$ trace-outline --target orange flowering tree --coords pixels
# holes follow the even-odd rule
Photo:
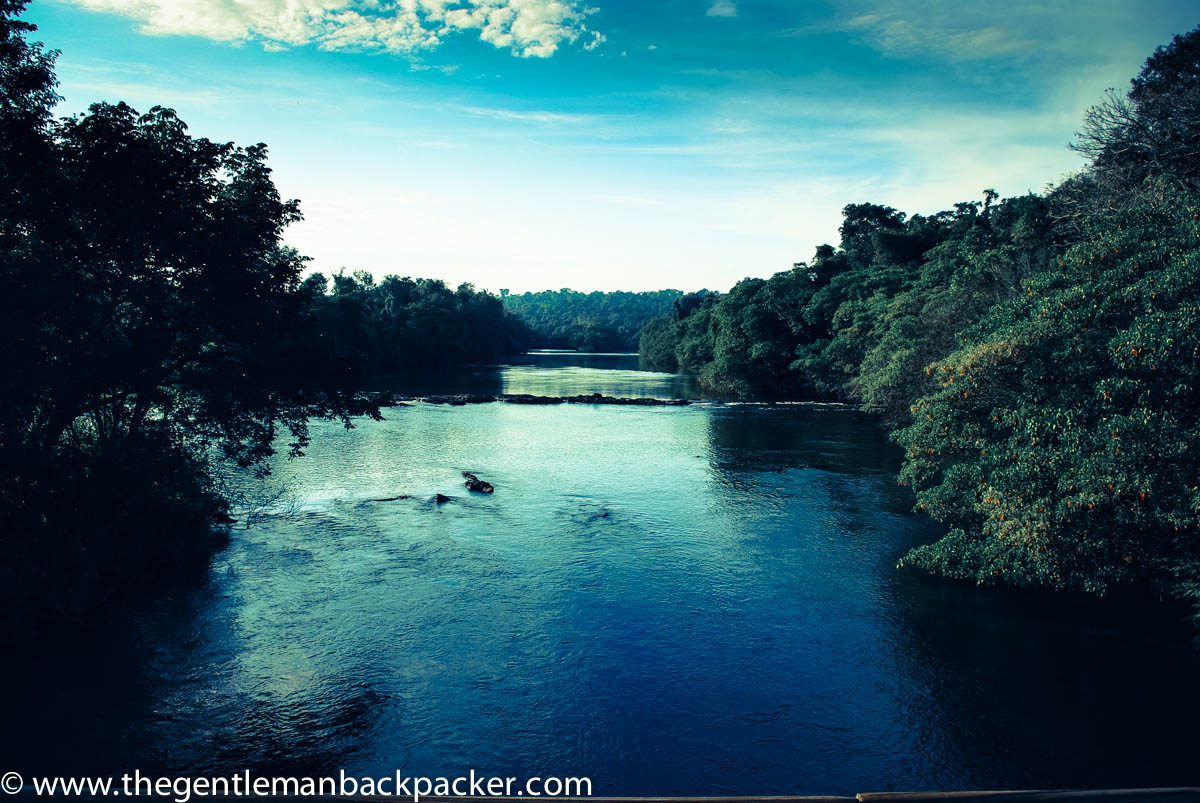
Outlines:
[[[1143,206],[1085,221],[1084,238],[1060,259],[1055,269],[1026,278],[1019,293],[966,331],[960,348],[923,368],[935,389],[911,403],[911,423],[893,435],[907,452],[900,480],[916,489],[918,507],[951,527],[945,538],[907,554],[901,563],[984,584],[998,583],[1103,592],[1116,585],[1145,580],[1198,600],[1196,578],[1200,573],[1200,491],[1200,396],[1200,199],[1162,184],[1148,186]]]

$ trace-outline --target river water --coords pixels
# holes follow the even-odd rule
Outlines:
[[[894,563],[908,548],[938,535],[894,481],[899,455],[867,415],[836,406],[699,404],[682,408],[486,404],[456,407],[417,403],[349,431],[319,423],[306,458],[278,461],[270,481],[245,487],[263,508],[214,560],[205,581],[119,621],[35,653],[9,657],[0,769],[53,773],[320,773],[444,775],[588,776],[596,794],[835,794],[888,790],[1182,785],[1200,783],[1195,726],[1200,719],[1200,659],[1177,612],[1136,604],[978,590],[896,572]],[[516,364],[431,383],[425,391],[697,397],[689,377],[639,372],[629,356],[535,355]],[[462,486],[462,470],[495,484],[494,495],[470,494]]]

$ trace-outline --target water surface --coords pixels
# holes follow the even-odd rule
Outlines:
[[[305,459],[279,462],[270,483],[245,487],[266,509],[214,559],[207,581],[100,631],[18,656],[4,671],[8,704],[0,751],[6,767],[26,772],[298,773],[417,774],[584,775],[598,794],[820,794],[886,790],[1195,784],[1200,664],[1187,632],[1161,611],[1040,595],[984,592],[896,573],[895,562],[909,547],[938,535],[894,481],[899,457],[867,415],[840,408],[703,404],[682,408],[416,404],[350,430],[321,424]],[[557,355],[475,373],[498,392],[693,395],[689,378],[637,372],[628,357],[576,359]],[[495,484],[494,495],[469,494],[461,485],[465,469]],[[438,507],[436,492],[455,497]]]
[[[641,371],[636,353],[581,353],[558,350],[537,350],[521,355],[502,365],[476,367],[439,376],[401,377],[382,383],[389,388],[403,394],[423,395],[458,393],[555,395],[559,396],[598,392],[604,395],[631,398],[702,399],[705,394],[695,376]]]

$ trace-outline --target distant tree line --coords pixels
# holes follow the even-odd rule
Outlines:
[[[1045,193],[1001,200],[993,191],[940,214],[908,216],[889,207],[863,203],[845,207],[839,247],[821,246],[812,261],[766,279],[743,279],[727,295],[689,295],[644,328],[638,349],[648,364],[697,373],[710,389],[734,395],[854,401],[879,411],[906,453],[900,481],[915,488],[918,508],[949,527],[947,536],[904,557],[903,564],[974,582],[1104,592],[1117,586],[1146,585],[1191,601],[1200,612],[1200,331],[1200,35],[1200,28],[1156,50],[1125,95],[1113,92],[1088,113],[1074,147],[1091,159],[1087,168]]]
[[[666,290],[643,292],[598,292],[584,293],[568,289],[512,294],[502,291],[502,297],[505,308],[522,318],[534,332],[534,346],[541,348],[575,349],[588,352],[632,352],[638,349],[639,334],[646,322],[670,309],[673,302],[682,295],[678,290]]]
[[[319,273],[310,275],[301,285],[301,293],[310,301],[315,317],[316,331],[325,347],[345,360],[356,361],[364,372],[373,376],[443,369],[471,362],[486,362],[525,350],[535,342],[536,336],[521,318],[507,311],[498,296],[477,290],[467,282],[452,290],[439,280],[388,276],[377,282],[369,272],[357,271],[352,274],[338,273],[330,279]]]

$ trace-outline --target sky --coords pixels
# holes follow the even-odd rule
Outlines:
[[[841,207],[870,200],[916,214],[938,212],[993,188],[1004,197],[1042,190],[1083,164],[1067,147],[1083,113],[1109,87],[1125,88],[1154,48],[1200,24],[1195,0],[976,3],[927,0],[816,2],[780,0],[34,0],[25,14],[47,46],[59,49],[60,113],[81,113],[91,102],[124,100],[143,112],[156,104],[175,108],[194,135],[241,144],[267,143],[276,183],[284,197],[300,199],[305,220],[290,227],[285,238],[325,273],[344,269],[436,278],[496,290],[727,289],[742,277],[770,275],[811,257],[817,244],[837,241]]]

